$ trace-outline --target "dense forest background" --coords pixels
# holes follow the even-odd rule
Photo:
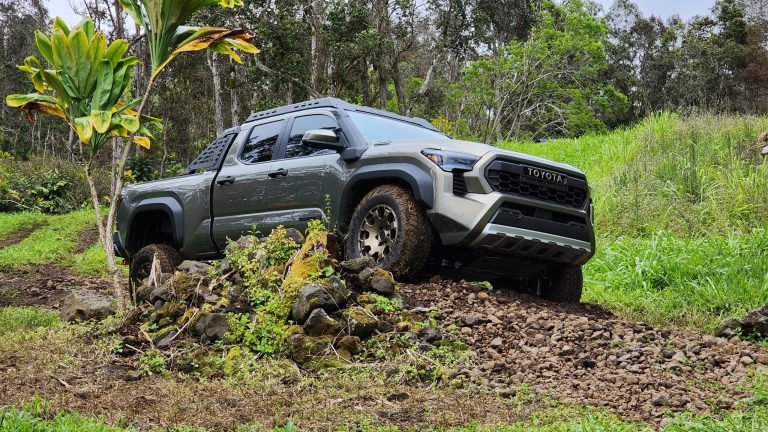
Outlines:
[[[262,51],[258,56],[244,56],[245,67],[239,67],[220,56],[197,54],[180,57],[159,85],[150,103],[150,114],[163,119],[164,125],[150,151],[138,150],[129,165],[130,175],[139,180],[174,174],[187,164],[217,133],[244,120],[250,112],[322,96],[330,96],[428,119],[455,137],[495,143],[506,140],[539,140],[603,132],[634,123],[656,111],[761,114],[768,112],[768,0],[718,0],[710,14],[687,21],[644,16],[631,0],[618,0],[608,9],[586,0],[245,0],[245,6],[196,18],[202,24],[251,28]],[[33,31],[49,29],[52,19],[42,0],[0,0],[0,95],[30,92],[31,84],[17,66],[36,52]],[[77,160],[78,145],[63,123],[43,116],[31,119],[3,105],[0,109],[0,152],[17,161],[46,158]],[[70,2],[110,37],[131,40],[133,54],[146,60],[146,42],[115,0],[75,0]],[[134,88],[141,88],[149,70],[138,68]],[[122,143],[111,143],[116,152]]]

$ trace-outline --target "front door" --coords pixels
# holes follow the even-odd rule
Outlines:
[[[295,117],[290,128],[290,132],[285,144],[279,151],[279,156],[274,163],[273,169],[283,174],[270,180],[267,199],[271,214],[268,222],[272,228],[278,225],[304,230],[311,219],[320,219],[328,222],[334,215],[328,214],[337,207],[336,203],[339,198],[343,165],[340,154],[336,151],[311,148],[302,144],[302,137],[308,130],[326,129],[333,130],[340,134],[339,124],[332,116],[323,114],[310,114]]]
[[[269,230],[265,230],[265,222],[268,212],[266,200],[270,176],[274,165],[273,156],[276,152],[278,140],[285,123],[284,119],[254,126],[248,133],[244,143],[239,146],[235,143],[215,181],[212,206],[214,210],[213,237],[220,250],[224,249],[228,240],[236,240],[241,236],[256,230],[265,235],[269,234]]]

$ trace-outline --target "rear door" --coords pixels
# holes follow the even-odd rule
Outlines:
[[[214,214],[213,238],[221,251],[227,245],[227,239],[235,240],[255,229],[266,235],[269,233],[265,221],[267,217],[266,199],[270,176],[274,165],[273,159],[277,153],[279,140],[285,126],[285,120],[281,119],[256,125],[239,138],[245,140],[239,145],[233,145],[214,183],[212,206]]]
[[[282,173],[269,180],[268,199],[269,214],[268,225],[273,228],[279,225],[304,230],[311,219],[325,220],[331,217],[332,209],[336,208],[340,193],[343,170],[343,162],[339,153],[332,150],[316,149],[302,145],[303,134],[309,130],[324,129],[334,130],[341,136],[342,132],[336,119],[329,113],[316,112],[308,114],[298,114],[291,121],[287,128],[286,138],[282,142],[278,156],[272,167],[274,171]]]

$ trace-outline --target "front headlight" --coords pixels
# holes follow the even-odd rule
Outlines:
[[[452,172],[456,171],[463,172],[468,172],[472,170],[475,164],[479,161],[480,157],[470,154],[457,152],[433,149],[424,149],[421,153],[431,161],[437,165],[443,170],[447,172]]]

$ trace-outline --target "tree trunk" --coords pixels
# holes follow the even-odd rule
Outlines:
[[[230,103],[231,125],[232,127],[236,127],[240,125],[239,118],[240,114],[239,99],[238,95],[239,83],[239,77],[238,68],[233,65],[232,64],[230,76],[231,77],[230,92]]]
[[[222,109],[220,73],[218,63],[214,53],[210,51],[206,52],[207,63],[211,71],[213,83],[214,114],[214,122],[216,129],[216,135],[218,136],[222,134],[224,130],[224,125]]]
[[[402,115],[408,115],[407,109],[408,110],[405,99],[405,95],[402,86],[402,80],[400,72],[399,63],[397,58],[393,64],[393,78],[398,105],[399,113]]]

